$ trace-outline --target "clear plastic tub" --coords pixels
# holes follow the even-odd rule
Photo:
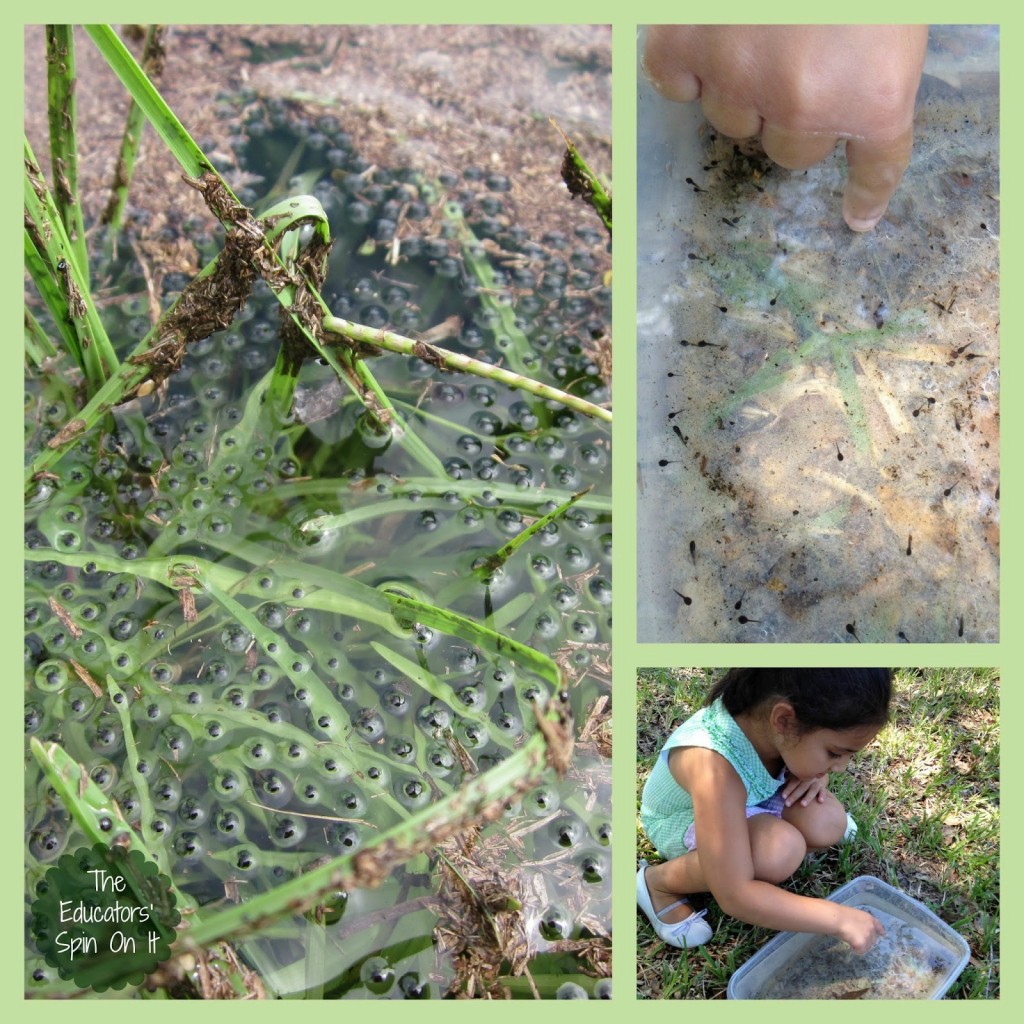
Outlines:
[[[920,902],[876,878],[862,875],[841,887],[828,899],[871,913],[883,922],[886,932],[866,955],[855,954],[845,943],[831,936],[787,932],[777,935],[730,978],[727,995],[731,999],[941,999],[969,961],[970,949],[965,940]]]

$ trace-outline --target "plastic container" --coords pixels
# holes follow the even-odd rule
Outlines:
[[[732,999],[941,999],[969,961],[970,949],[965,940],[921,903],[875,877],[861,876],[842,886],[828,899],[871,913],[882,921],[887,931],[866,955],[857,955],[842,941],[830,936],[785,931],[771,940],[730,978],[727,995]]]

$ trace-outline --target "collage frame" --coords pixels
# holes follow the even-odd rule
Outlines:
[[[1020,268],[1020,199],[1013,193],[1001,198],[1001,221],[1009,224],[1008,243],[1000,243],[1000,276],[1009,284],[1001,301],[1001,334],[1011,340],[1000,348],[1001,368],[1009,371],[1011,401],[1001,403],[1003,501],[1010,501],[1010,530],[1003,531],[1000,561],[1000,641],[991,645],[883,643],[870,645],[677,643],[639,643],[636,638],[636,494],[637,442],[636,305],[637,245],[631,222],[636,196],[636,61],[638,25],[684,19],[683,9],[660,0],[625,7],[602,0],[546,5],[526,0],[512,10],[492,8],[483,13],[460,0],[437,3],[426,12],[403,0],[387,10],[387,21],[436,23],[511,20],[517,23],[609,22],[613,28],[613,187],[618,199],[621,226],[613,258],[615,299],[613,315],[616,415],[613,458],[613,514],[620,524],[612,633],[615,753],[613,768],[613,915],[617,932],[613,946],[613,977],[616,987],[611,1009],[576,1010],[605,1019],[637,1001],[633,989],[636,960],[634,882],[637,821],[635,759],[637,718],[634,695],[638,669],[723,665],[746,667],[834,663],[841,651],[841,665],[866,667],[881,662],[896,668],[992,667],[1012,680],[1024,669],[1024,632],[1016,626],[1024,604],[1016,584],[1024,567],[1017,531],[1023,521],[1017,504],[1024,480],[1024,459],[1009,440],[1020,436],[1024,418],[1015,399],[1024,356],[1012,340],[1024,312],[1022,290],[1013,286]],[[856,10],[857,21],[918,20],[944,22],[999,23],[1001,30],[1001,164],[1010,167],[1021,146],[1011,97],[1021,93],[1024,16],[998,3],[967,12],[947,2],[926,6],[917,2],[897,5],[869,3]],[[4,919],[11,939],[5,948],[3,997],[14,1009],[44,1021],[68,1009],[60,1005],[23,1002],[21,847],[9,842],[0,853],[8,867]],[[189,2],[174,11],[174,22],[278,22],[265,0],[244,12],[226,5]],[[37,18],[27,11],[22,22],[128,20],[127,5],[46,3]],[[727,12],[733,21],[810,23],[821,10],[810,3],[782,3],[771,8],[741,0]],[[4,117],[21,122],[23,24],[5,44],[5,74],[10,97]],[[1002,890],[1004,920],[1010,922],[1000,941],[1000,956],[1018,947],[1016,913],[1024,909],[1018,880],[1008,871]],[[19,499],[11,495],[4,514],[9,580],[21,580],[22,562],[14,547],[24,515]],[[7,716],[7,776],[21,781],[23,739],[19,704]],[[131,1009],[105,1000],[79,1000],[72,1011],[86,1021],[129,1015]],[[1000,718],[1016,729],[1024,714],[1022,691],[1013,683],[1001,691]],[[1020,792],[1011,784],[1009,827],[1001,827],[1001,852],[1013,856],[1021,835],[1015,807]],[[981,1012],[1001,1018],[1024,1005],[1011,976],[1000,999]],[[1001,772],[1024,784],[1021,756],[1011,741],[1001,755]],[[303,11],[311,23],[338,21],[340,10],[316,0]],[[1,405],[14,429],[17,375],[4,376],[8,399]],[[882,1014],[913,1018],[932,1011],[884,1005]],[[706,1013],[735,1020],[742,1010],[724,1001]],[[449,1008],[420,1004],[427,1021],[439,1020]],[[564,1021],[567,1012],[551,1005],[539,1011],[545,1019]],[[769,1020],[788,1018],[787,1006],[775,1004],[766,1009]],[[13,328],[20,299],[8,305],[8,324]],[[235,1020],[250,1009],[234,1005],[225,1011]],[[723,13],[704,9],[694,21]],[[14,273],[5,275],[13,296]],[[660,1004],[644,1001],[640,1013]],[[6,259],[23,264],[21,252]],[[657,1015],[674,1012],[666,1007],[652,1010]],[[12,635],[9,656],[18,648]],[[7,452],[13,474],[15,455]],[[331,1010],[314,1007],[313,1016]]]

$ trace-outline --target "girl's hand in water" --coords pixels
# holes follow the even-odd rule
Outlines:
[[[878,919],[866,912],[839,904],[836,908],[840,913],[840,920],[835,935],[847,943],[858,954],[865,954],[872,948],[877,940],[885,931],[884,927]]]
[[[911,157],[914,104],[927,46],[927,26],[798,26],[770,25],[766,26],[656,26],[648,29],[643,68],[657,89],[670,99],[686,103],[700,98],[706,119],[724,135],[735,138],[758,136],[768,157],[788,169],[802,170],[828,157],[839,139],[845,140],[849,173],[842,214],[853,231],[868,231],[881,219]]]
[[[809,779],[788,778],[783,788],[782,793],[786,806],[791,806],[799,802],[803,806],[808,806],[814,801],[822,803],[828,790],[828,775],[821,777],[813,777]]]

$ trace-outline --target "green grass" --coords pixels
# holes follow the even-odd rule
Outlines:
[[[859,824],[855,842],[812,856],[786,886],[794,892],[822,898],[858,875],[874,875],[923,902],[965,938],[971,949],[970,961],[946,998],[987,999],[999,997],[999,672],[992,669],[897,669],[891,722],[843,775],[833,777],[832,790]],[[727,918],[708,895],[708,920],[716,934],[707,945],[687,954],[658,941],[643,915],[638,912],[637,992],[640,998],[725,998],[729,976],[770,938],[773,932]],[[638,796],[666,737],[702,704],[708,689],[723,669],[657,669],[638,672]],[[658,859],[638,824],[637,856]]]

